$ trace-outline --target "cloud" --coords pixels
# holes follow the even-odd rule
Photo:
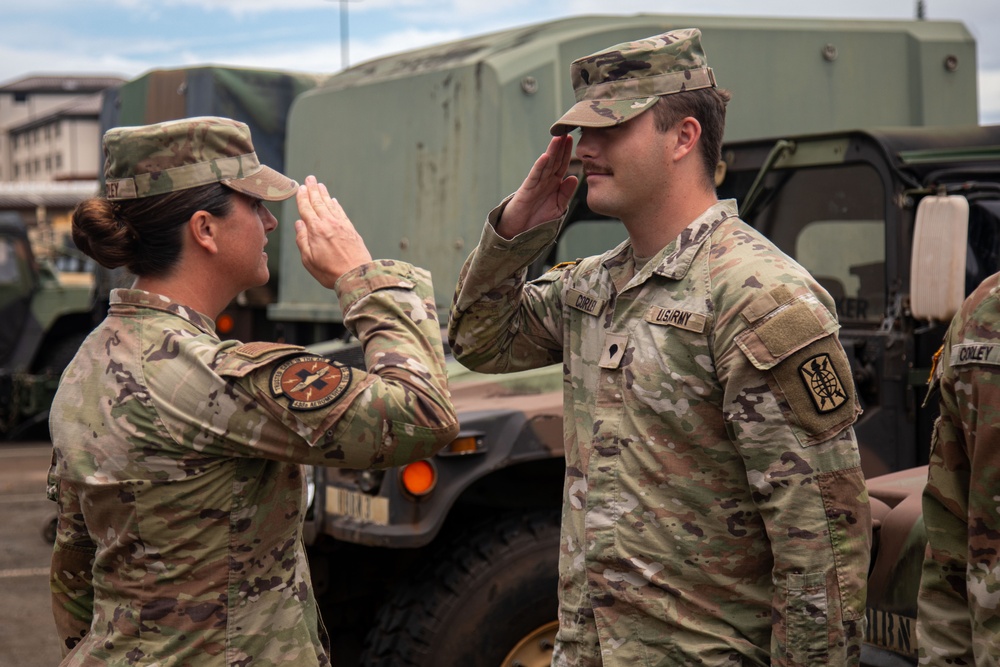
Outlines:
[[[980,70],[978,77],[979,94],[980,124],[993,124],[1000,123],[1000,69]]]
[[[77,0],[32,0],[30,4],[5,7],[0,25],[0,83],[31,73],[88,73],[117,74],[131,78],[148,70],[206,64],[330,73],[340,70],[339,0],[158,0],[92,0],[84,5]],[[346,5],[350,15],[350,63],[354,64],[381,56],[470,36],[580,14],[628,14],[654,12],[683,16],[695,11],[708,15],[818,16],[834,14],[828,5],[818,6],[795,0],[761,0],[749,8],[743,0],[715,0],[695,9],[677,2],[650,3],[646,0],[514,0],[498,4],[475,0],[350,0]],[[977,41],[981,121],[1000,123],[1000,49],[992,36],[1000,31],[1000,14],[994,7],[996,0],[927,0],[928,18],[962,21]],[[841,0],[834,9],[839,17],[912,19],[915,0]]]

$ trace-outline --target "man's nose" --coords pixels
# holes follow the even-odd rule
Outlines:
[[[593,158],[596,150],[596,143],[594,140],[594,133],[585,128],[581,128],[580,132],[580,136],[577,141],[576,150],[576,156],[581,159]]]

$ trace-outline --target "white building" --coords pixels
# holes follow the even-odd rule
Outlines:
[[[45,182],[75,180],[96,180],[102,164],[100,145],[100,112],[102,101],[101,90],[125,83],[123,78],[102,76],[29,76],[0,85],[0,182]]]

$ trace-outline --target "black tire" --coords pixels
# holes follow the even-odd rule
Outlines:
[[[547,511],[495,519],[463,534],[437,553],[437,558],[413,579],[413,584],[395,594],[380,611],[367,638],[361,662],[364,667],[490,667],[519,664],[529,667],[550,662],[557,610],[559,511]],[[544,654],[545,658],[507,659],[516,646],[521,656],[529,643],[528,652]]]

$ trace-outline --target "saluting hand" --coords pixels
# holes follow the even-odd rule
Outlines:
[[[537,159],[526,178],[513,197],[507,204],[495,229],[500,236],[509,239],[522,232],[559,217],[565,213],[569,201],[579,181],[576,176],[566,176],[572,153],[573,141],[569,134],[551,139],[545,152]]]
[[[331,198],[325,185],[317,182],[316,177],[309,175],[296,194],[296,200],[301,218],[295,222],[296,240],[305,268],[323,286],[332,289],[340,276],[357,267],[373,260],[363,240],[336,199]]]

